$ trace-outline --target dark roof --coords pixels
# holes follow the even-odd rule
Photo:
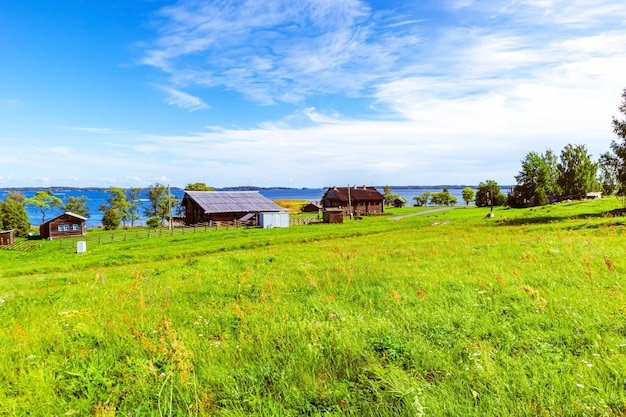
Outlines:
[[[279,206],[256,191],[234,192],[218,192],[196,191],[186,191],[181,205],[187,206],[188,200],[193,200],[204,210],[206,214],[213,213],[240,212],[262,212],[266,211],[271,212],[282,211],[287,210]]]
[[[69,212],[65,212],[58,216],[41,224],[42,225],[49,223],[60,218],[64,216],[68,216],[76,218],[80,220],[85,221],[87,220],[87,218],[74,213],[67,211]]]
[[[369,186],[367,187],[337,187],[329,188],[324,195],[324,199],[330,199],[348,202],[349,200],[356,201],[380,201],[384,199],[383,195],[374,187]]]

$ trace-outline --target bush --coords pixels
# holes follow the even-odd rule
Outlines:
[[[105,210],[102,220],[104,230],[114,230],[118,228],[120,223],[120,215],[114,208],[109,208]]]
[[[151,228],[156,228],[160,226],[161,224],[161,220],[157,217],[150,217],[146,222],[147,226],[148,226]]]

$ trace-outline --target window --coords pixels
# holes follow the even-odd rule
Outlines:
[[[72,226],[72,230],[74,231],[78,231],[79,229],[79,225],[77,224],[73,224]]]
[[[58,227],[58,231],[61,232],[69,231],[70,230],[69,225],[65,224],[59,224]]]

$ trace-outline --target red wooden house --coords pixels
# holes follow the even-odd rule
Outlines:
[[[365,215],[373,215],[383,213],[383,207],[384,197],[375,187],[371,186],[355,187],[336,187],[330,188],[325,192],[321,201],[324,209],[337,208],[342,209],[343,215],[347,216],[351,214],[358,216]]]
[[[40,232],[40,237],[43,239],[53,239],[71,237],[77,237],[86,235],[86,218],[71,212],[66,212],[44,223],[39,226]]]

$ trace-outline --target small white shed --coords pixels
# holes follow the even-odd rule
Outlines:
[[[289,212],[259,212],[260,226],[262,228],[287,227],[289,227]]]

